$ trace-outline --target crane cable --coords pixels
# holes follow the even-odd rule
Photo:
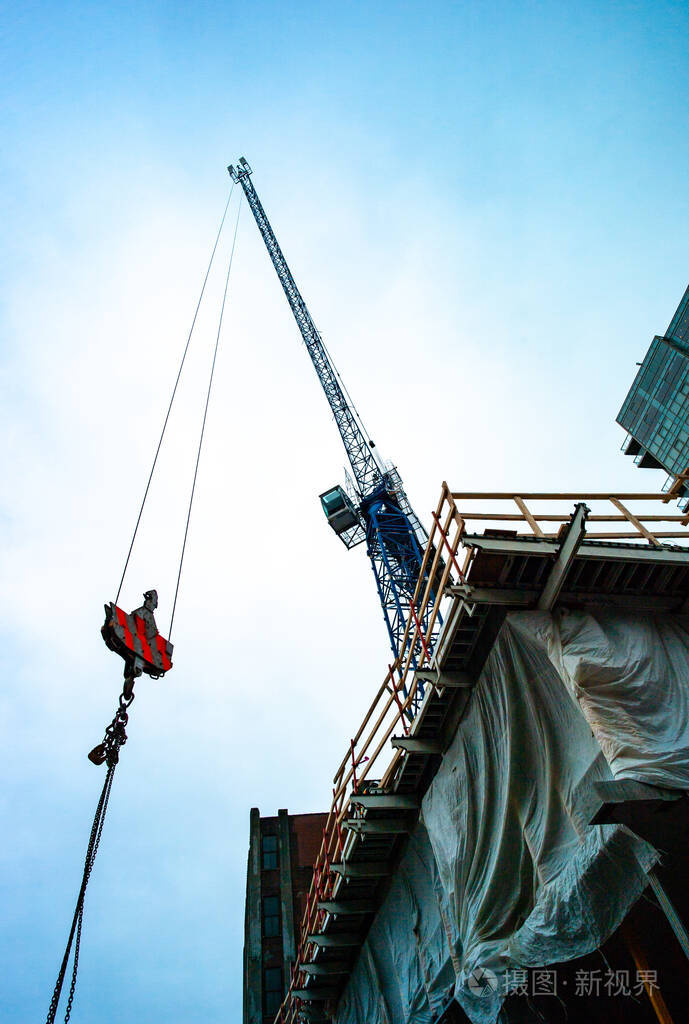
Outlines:
[[[46,1018],[46,1024],[54,1024],[73,943],[74,951],[71,981],[63,1024],[68,1024],[71,1014],[77,978],[85,896],[87,887],[99,847],[116,767],[119,761],[119,750],[127,741],[125,727],[128,722],[128,709],[134,698],[133,692],[128,698],[122,692],[113,721],[106,729],[102,748],[106,751],[107,771],[95,813],[86,854],[81,883],[68,939]],[[240,198],[220,313],[198,446],[179,565],[170,628],[170,636],[177,601],[201,454],[230,277],[234,256],[241,205]],[[171,396],[127,556],[118,592],[119,596],[157,461],[208,279],[233,192],[233,184],[225,207],[213,248]]]
[[[183,352],[177,375],[168,406],[141,504],[138,514],[115,599],[115,605],[119,598],[137,534],[164,437],[187,355],[211,269],[234,189],[233,183],[224,209],[211,254]]]
[[[242,196],[239,201],[228,268],[226,276],[214,350],[209,379],[196,459],[184,533],[172,610],[168,637],[171,641],[175,613],[188,534],[200,460],[212,387],[218,350],[229,283],[230,275],[232,268],[241,208]]]

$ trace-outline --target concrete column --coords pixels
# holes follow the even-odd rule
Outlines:
[[[297,955],[296,946],[294,914],[290,834],[288,811],[281,808],[278,813],[280,892],[282,931],[284,984],[286,989],[289,983],[290,974]]]
[[[246,913],[245,926],[245,982],[243,1012],[243,1024],[260,1024],[262,1017],[262,942],[261,895],[261,848],[260,817],[259,808],[252,808],[250,812],[250,838],[247,873]]]

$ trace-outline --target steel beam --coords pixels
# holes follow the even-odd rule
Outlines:
[[[419,802],[417,797],[411,795],[395,794],[390,793],[388,794],[355,794],[350,797],[350,803],[361,806],[365,808],[391,810],[417,810],[419,806]]]
[[[312,1024],[331,1024],[332,1016],[324,1016],[324,1011],[323,1007],[319,1007],[318,1010],[308,1005],[303,1005],[300,1010],[301,1015]]]
[[[390,867],[388,863],[383,861],[377,861],[374,862],[348,863],[350,862],[334,863],[330,863],[330,870],[345,877],[354,879],[365,878],[375,878],[387,876],[390,872]]]
[[[513,588],[493,587],[472,587],[469,583],[446,588],[446,593],[463,598],[467,603],[501,605],[515,607],[524,607],[535,606],[539,597],[539,591],[535,589],[522,590]]]
[[[661,564],[670,563],[678,563],[689,564],[689,547],[682,550],[673,550],[669,548],[653,548],[640,543],[632,544],[622,547],[613,541],[594,545],[593,543],[584,541],[579,548],[578,557],[584,557],[589,559],[617,561],[648,562]]]
[[[318,910],[322,910],[332,915],[352,916],[363,915],[374,912],[377,908],[376,903],[372,900],[352,899],[354,900],[333,900],[319,901],[317,905]]]
[[[636,803],[656,804],[659,808],[663,803],[674,803],[683,796],[681,791],[654,786],[631,779],[617,779],[597,781],[586,795],[586,801],[581,801],[582,810],[585,806],[586,816],[590,825],[618,822],[619,818],[613,812],[625,806],[632,806]]]
[[[362,940],[358,934],[352,933],[334,933],[330,934],[314,933],[307,936],[307,942],[311,942],[322,947],[342,948],[347,947],[357,947],[361,945]]]
[[[590,510],[584,503],[578,503],[564,538],[561,542],[558,555],[551,569],[538,601],[538,609],[542,611],[550,611],[557,600],[569,570],[585,535],[587,517]]]
[[[373,834],[386,835],[407,834],[411,832],[412,828],[404,819],[398,818],[378,818],[374,819],[356,818],[346,819],[342,824],[344,828],[362,834]]]
[[[455,631],[463,616],[465,603],[461,601],[457,601],[452,603],[448,617],[444,621],[437,638],[433,656],[436,664],[440,665],[444,663],[445,657]]]
[[[465,546],[498,553],[522,555],[531,554],[543,556],[558,553],[559,547],[556,541],[545,540],[534,538],[485,537],[484,535],[476,534],[474,535],[467,535],[462,539]]]
[[[332,1017],[331,1015],[325,1016],[323,1007],[315,1008],[308,1005],[301,1006],[300,1014],[313,1024],[330,1024]]]
[[[299,970],[303,971],[307,974],[314,976],[320,976],[346,974],[350,972],[350,964],[346,961],[325,961],[321,962],[303,962],[299,964]]]
[[[644,595],[616,593],[593,592],[589,593],[584,591],[573,593],[562,591],[559,600],[561,604],[575,603],[579,606],[588,606],[609,607],[634,612],[652,612],[656,613],[674,611],[682,612],[681,602],[683,598],[670,595],[659,595],[652,592]]]
[[[571,603],[608,606],[633,611],[672,611],[689,612],[689,597],[683,606],[681,597],[671,595],[614,593],[609,591],[585,590],[570,592],[564,587],[558,596],[561,604]],[[532,589],[522,591],[511,588],[472,588],[467,587],[447,588],[452,593],[461,589],[472,592],[465,599],[476,604],[513,607],[536,607],[540,595],[538,590]]]
[[[577,553],[577,557],[595,560],[651,562],[660,564],[673,563],[689,564],[689,548],[679,550],[669,547],[653,548],[642,543],[640,536],[637,544],[635,535],[629,534],[629,542],[616,539],[596,542],[593,538],[583,541]],[[536,539],[504,538],[485,537],[481,535],[468,535],[462,539],[465,546],[505,555],[530,555],[541,556],[559,554],[560,546],[556,541]]]
[[[338,997],[341,989],[334,987],[304,987],[306,988],[293,989],[291,993],[292,997],[301,999],[305,1001],[318,1002],[325,1002]]]
[[[475,681],[471,675],[463,671],[451,672],[439,671],[435,669],[418,669],[415,673],[415,678],[419,680],[430,682],[436,685],[449,688],[456,688],[469,687],[473,686]]]
[[[433,740],[414,737],[391,737],[391,744],[393,748],[400,749],[409,753],[429,754],[438,754],[442,753],[442,746],[437,740]]]

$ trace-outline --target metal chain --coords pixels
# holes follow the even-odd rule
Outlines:
[[[128,709],[135,698],[133,692],[126,698],[124,691],[120,694],[118,706],[113,720],[106,728],[102,743],[96,746],[88,755],[90,760],[96,764],[107,763],[109,767],[117,764],[119,757],[119,750],[128,741],[125,728],[128,723]]]
[[[85,874],[84,895],[81,899],[74,949],[74,956],[72,976],[64,1021],[64,1024],[68,1024],[71,1014],[77,978],[83,915],[85,890],[89,880],[99,847],[115,769],[117,761],[109,765],[104,788],[106,790],[96,836],[90,855],[90,858],[87,852],[87,860],[85,866]]]
[[[125,728],[128,722],[128,709],[134,698],[133,694],[127,699],[122,692],[119,698],[118,706],[113,720],[106,728],[103,743],[94,749],[88,757],[97,764],[107,762],[108,768],[96,810],[88,844],[81,884],[68,940],[46,1019],[46,1024],[54,1024],[71,950],[74,942],[74,959],[64,1024],[68,1024],[71,1014],[77,978],[85,896],[86,890],[95,861],[101,838],[115,770],[119,760],[119,750],[127,741]]]

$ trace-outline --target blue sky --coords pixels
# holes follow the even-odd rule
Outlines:
[[[636,470],[618,453],[623,436],[613,420],[652,335],[665,329],[687,283],[689,13],[682,3],[301,3],[5,5],[2,58],[2,423],[4,435],[2,634],[2,928],[4,1020],[38,1019],[46,1012],[70,916],[101,775],[84,757],[112,715],[121,669],[99,638],[102,602],[113,598],[152,450],[228,187],[225,166],[243,153],[302,291],[381,451],[399,463],[412,501],[426,523],[444,478],[456,489],[653,489],[663,478]],[[175,630],[176,668],[163,682],[141,684],[89,895],[74,1021],[231,1022],[241,1013],[241,947],[249,807],[315,811],[328,803],[332,775],[388,662],[383,624],[363,552],[346,553],[322,520],[316,495],[341,478],[344,453],[257,232],[244,209]],[[222,274],[214,278],[122,600],[135,608],[144,588],[159,587],[161,629],[167,624]]]

